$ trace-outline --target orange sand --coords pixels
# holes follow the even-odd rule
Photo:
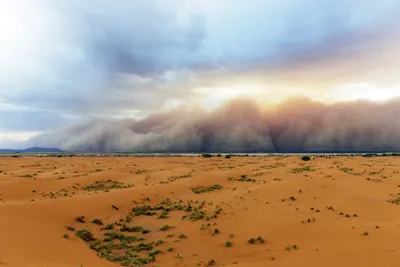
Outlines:
[[[400,158],[392,157],[365,158],[361,157],[337,157],[329,159],[317,158],[307,162],[303,161],[297,156],[285,157],[233,157],[229,159],[215,157],[210,159],[197,157],[120,157],[98,158],[94,157],[50,158],[21,157],[17,158],[0,158],[0,266],[31,267],[80,267],[121,266],[101,258],[73,233],[67,230],[66,226],[89,229],[98,237],[100,233],[90,221],[94,218],[100,218],[106,223],[112,222],[128,213],[135,205],[133,201],[155,205],[168,198],[172,201],[203,200],[223,208],[217,219],[211,219],[211,229],[200,230],[201,224],[209,223],[204,220],[195,221],[181,220],[181,215],[175,210],[168,219],[158,219],[153,216],[141,216],[133,217],[134,224],[143,226],[153,231],[146,235],[148,239],[160,239],[166,234],[155,231],[161,226],[167,224],[176,226],[169,233],[183,233],[189,238],[180,240],[168,239],[159,247],[163,250],[171,246],[175,252],[165,252],[156,256],[156,261],[145,266],[205,266],[210,259],[214,259],[217,266],[326,266],[396,266],[400,266],[400,205],[388,201],[396,199],[400,189]],[[82,187],[103,179],[110,179],[133,184],[133,187],[94,193],[83,191]],[[223,186],[222,190],[199,194],[192,193],[191,188],[198,186],[211,186],[215,184]],[[248,244],[249,238],[263,236],[265,243]],[[242,175],[246,175],[255,182],[234,181]],[[76,223],[75,218],[83,215],[88,221],[84,224]],[[221,232],[213,236],[210,231],[217,227]],[[297,249],[285,250],[288,245],[297,245]],[[228,248],[223,245],[229,239],[233,245]],[[310,166],[311,170],[299,169],[293,173],[293,169]],[[70,233],[70,239],[63,238],[64,233]],[[118,206],[118,212],[111,205]]]

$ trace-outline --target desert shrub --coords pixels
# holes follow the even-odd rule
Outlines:
[[[180,239],[185,239],[188,237],[184,234],[182,233],[177,237]]]
[[[103,225],[103,223],[100,219],[96,218],[91,221],[93,224],[99,225]]]
[[[209,187],[207,187],[199,186],[191,189],[192,191],[193,192],[197,194],[208,192],[209,193],[215,190],[219,190],[223,188],[221,185],[217,184],[214,185]]]
[[[216,227],[213,231],[212,235],[216,235],[216,234],[220,233],[219,229],[217,228]]]
[[[310,161],[311,159],[311,157],[307,155],[304,156],[303,157],[302,155],[301,160],[306,161]]]
[[[95,241],[95,238],[94,238],[92,233],[90,231],[86,230],[78,230],[76,233],[76,235],[84,241],[86,242]]]
[[[171,226],[166,224],[164,225],[161,227],[160,227],[158,231],[166,231],[170,229],[174,228],[174,226]]]
[[[153,210],[151,206],[149,205],[142,205],[144,206],[139,206],[132,208],[132,213],[136,216],[144,215],[148,216],[152,216],[158,214],[155,212],[151,210]]]
[[[110,230],[114,229],[114,225],[113,224],[109,224],[105,226],[104,229],[105,230]]]
[[[85,221],[84,216],[80,216],[75,219],[76,221],[81,223],[85,223]]]
[[[214,266],[216,263],[214,259],[212,259],[209,261],[208,262],[206,265],[207,266]]]

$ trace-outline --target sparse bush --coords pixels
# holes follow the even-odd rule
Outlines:
[[[132,187],[132,185],[130,184],[125,185],[123,182],[119,182],[114,180],[109,180],[111,179],[107,180],[99,180],[94,182],[96,183],[86,186],[85,185],[82,189],[85,191],[95,191],[93,192],[101,191],[108,192],[109,190],[116,189],[120,189]]]
[[[104,229],[105,230],[110,230],[114,229],[114,225],[113,224],[109,224],[105,226]]]
[[[158,254],[162,253],[162,250],[156,249],[158,250],[154,250],[148,253],[148,256],[153,257]]]
[[[256,240],[254,238],[250,238],[248,241],[249,244],[255,244]]]
[[[96,218],[91,221],[93,224],[99,225],[103,225],[103,223],[100,219]]]
[[[155,244],[157,246],[164,243],[164,240],[160,239],[161,240],[157,240]]]
[[[142,234],[146,234],[150,232],[150,230],[146,229],[141,226],[136,226],[130,227],[126,225],[123,225],[120,230],[122,232],[141,232]]]
[[[263,238],[260,236],[255,239],[256,238],[250,238],[248,241],[249,244],[254,244],[258,241],[259,243],[263,243],[265,242]]]
[[[307,155],[304,156],[303,157],[302,155],[301,160],[306,161],[310,161],[311,159],[311,157]]]
[[[164,225],[161,227],[160,227],[158,231],[166,231],[170,229],[174,228],[174,226],[171,226],[166,224]]]
[[[158,217],[158,219],[163,219],[168,218],[168,212],[164,210]]]
[[[206,266],[214,266],[216,263],[214,259],[212,259],[209,261],[208,262]]]
[[[84,216],[80,216],[75,219],[76,221],[81,223],[85,223],[85,221]]]
[[[180,239],[185,239],[188,237],[184,234],[182,233],[177,237]]]
[[[84,241],[87,242],[95,241],[95,238],[94,238],[92,233],[90,231],[86,230],[78,230],[76,233],[76,235]]]
[[[142,205],[144,206],[139,206],[132,208],[132,211],[135,216],[145,215],[148,216],[152,216],[157,214],[157,213],[153,211],[152,207],[149,205]]]
[[[214,236],[215,235],[221,232],[219,230],[218,228],[215,228],[213,231],[212,235]]]
[[[226,241],[225,246],[226,247],[231,247],[232,246],[232,242],[230,241]]]
[[[221,185],[217,184],[214,185],[209,187],[205,187],[199,186],[191,189],[192,191],[193,192],[197,194],[208,192],[209,193],[215,190],[219,190],[223,188]]]

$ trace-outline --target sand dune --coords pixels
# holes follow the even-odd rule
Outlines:
[[[116,157],[100,158],[94,157],[38,158],[32,157],[0,158],[0,266],[54,267],[81,266],[87,267],[120,266],[120,261],[129,259],[131,264],[149,261],[145,266],[234,266],[238,267],[267,266],[400,266],[400,157],[379,157],[373,158],[353,157],[314,158],[310,161],[302,161],[299,156],[285,157],[233,157],[229,159],[222,157],[205,158],[197,157]],[[86,230],[92,233],[94,241],[84,242],[87,232],[78,230]],[[163,225],[170,225],[171,229],[159,230]],[[75,219],[84,215],[83,224]]]

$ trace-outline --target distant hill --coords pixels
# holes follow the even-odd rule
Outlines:
[[[57,148],[50,148],[34,147],[30,147],[32,148],[20,149],[0,149],[0,153],[28,153],[26,152],[41,153],[58,152],[63,152],[63,151]]]

